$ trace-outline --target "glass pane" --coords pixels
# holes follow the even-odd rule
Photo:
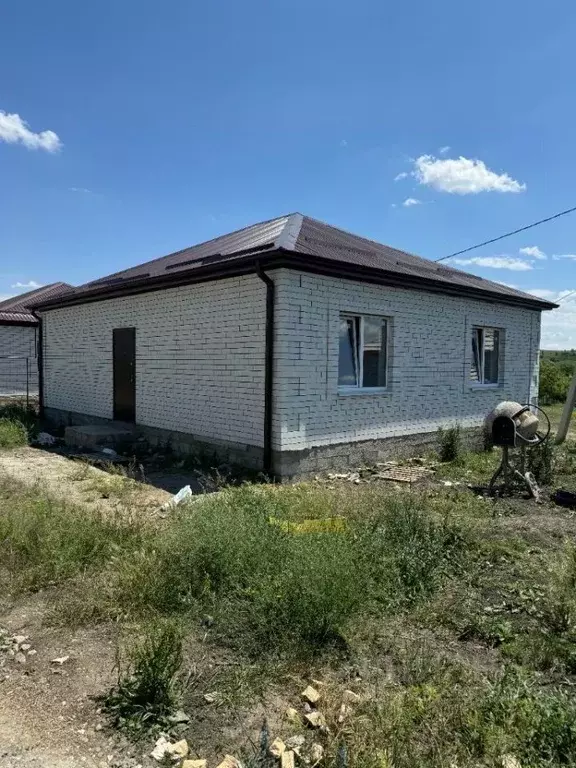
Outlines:
[[[363,317],[364,328],[363,333],[363,387],[382,387],[386,386],[386,321],[381,318],[371,317]]]
[[[341,318],[340,322],[339,343],[339,373],[338,382],[339,386],[358,386],[357,343],[357,318]]]
[[[499,331],[494,329],[484,329],[484,383],[498,383],[499,369]]]
[[[470,377],[472,381],[480,383],[481,381],[481,358],[480,353],[482,346],[482,330],[475,327],[472,331],[472,359]]]

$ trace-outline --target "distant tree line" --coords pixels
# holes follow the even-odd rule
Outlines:
[[[576,368],[576,349],[560,351],[542,351],[540,363],[539,401],[543,406],[565,401],[568,389]]]

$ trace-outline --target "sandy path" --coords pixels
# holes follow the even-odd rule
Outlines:
[[[129,509],[131,513],[141,513],[155,516],[161,506],[171,498],[171,494],[154,486],[125,479],[118,476],[112,476],[105,471],[41,449],[26,447],[0,453],[0,474],[13,479],[29,487],[41,487],[43,492],[57,499],[92,508],[113,511],[121,509]]]

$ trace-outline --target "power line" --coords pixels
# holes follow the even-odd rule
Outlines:
[[[576,211],[576,206],[540,220],[515,230],[459,251],[435,260],[437,262],[443,261],[450,258],[463,254],[481,247],[501,240],[522,232]]]
[[[564,296],[561,297],[556,300],[556,303],[560,303],[562,302],[569,297],[575,294],[576,294],[576,289],[569,292],[569,293]]]

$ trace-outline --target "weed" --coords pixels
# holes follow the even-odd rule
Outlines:
[[[2,508],[0,519],[0,561],[10,574],[16,587],[38,588],[83,572],[86,568],[108,561],[114,553],[128,547],[134,548],[140,537],[140,530],[135,524],[107,518],[95,512],[80,511],[72,506],[54,501],[33,490],[25,490],[17,484],[4,481],[0,487],[0,501]]]
[[[447,429],[439,429],[439,453],[441,461],[446,462],[453,462],[460,459],[463,451],[462,444],[461,430],[459,424],[457,424]]]
[[[18,422],[24,426],[30,436],[34,435],[38,430],[39,423],[37,409],[33,406],[20,401],[13,401],[0,405],[0,419],[6,419]]]
[[[348,523],[337,531],[317,529],[302,534],[271,522],[281,520],[324,519],[350,504],[350,495],[340,496],[322,488],[307,486],[283,490],[267,486],[244,486],[202,499],[175,511],[171,524],[161,534],[142,541],[143,546],[112,559],[94,592],[100,606],[105,595],[108,616],[138,615],[149,612],[183,612],[192,609],[207,610],[217,617],[215,631],[252,653],[290,649],[309,654],[335,642],[340,644],[351,618],[372,610],[380,612],[411,606],[436,590],[447,572],[456,567],[466,548],[459,525],[425,510],[418,497],[403,499],[368,492],[356,510],[349,512]]]
[[[163,620],[152,624],[146,629],[142,638],[131,644],[119,649],[117,655],[118,681],[104,699],[104,707],[114,726],[136,733],[155,727],[166,726],[170,715],[177,708],[179,689],[178,678],[183,661],[182,646],[183,634],[181,628],[172,621]]]
[[[546,485],[550,485],[554,482],[556,459],[556,450],[552,440],[547,440],[537,446],[527,449],[526,456],[526,469],[532,473],[539,484]]]
[[[21,422],[5,418],[0,418],[0,448],[12,448],[28,444],[28,433],[25,426]]]
[[[439,768],[451,764],[466,766],[480,765],[493,766],[502,765],[503,755],[514,755],[522,765],[574,765],[574,750],[576,746],[576,704],[568,694],[559,688],[541,689],[534,678],[528,677],[511,668],[494,680],[472,672],[460,664],[437,658],[425,663],[426,649],[419,648],[416,656],[418,663],[401,661],[397,673],[403,682],[402,686],[389,686],[364,705],[355,721],[328,746],[332,755],[343,736],[348,746],[352,764],[376,768],[385,765],[408,768],[425,765]]]

